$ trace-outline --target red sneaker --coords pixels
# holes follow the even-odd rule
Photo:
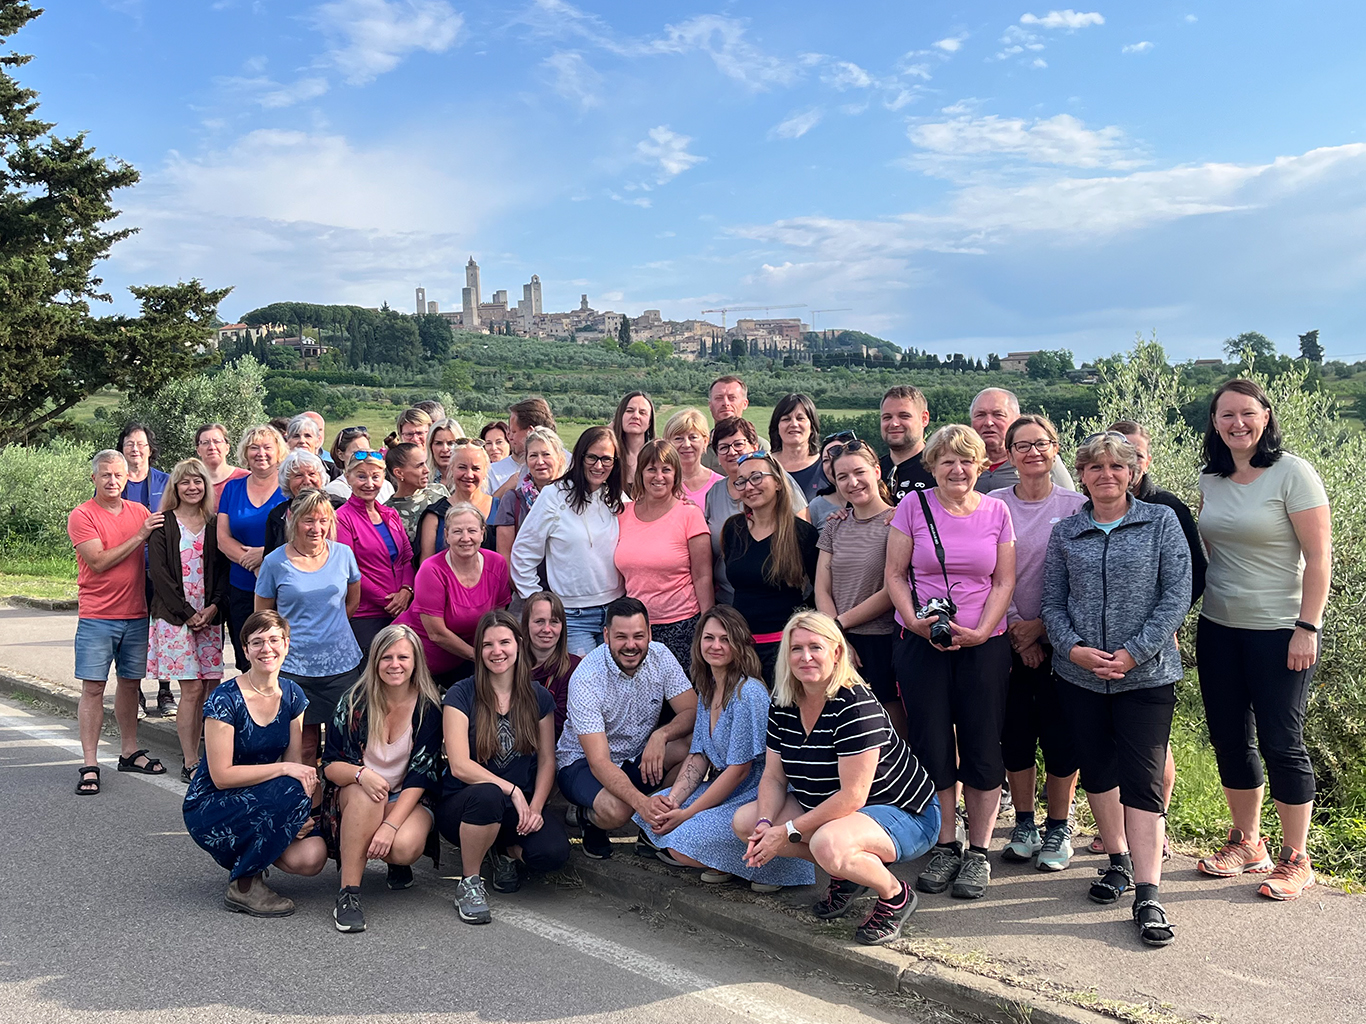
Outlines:
[[[1307,853],[1295,851],[1291,846],[1282,846],[1277,864],[1268,878],[1258,888],[1259,894],[1275,900],[1284,901],[1296,899],[1307,889],[1315,885],[1316,880]]]
[[[1265,873],[1271,871],[1273,866],[1267,852],[1264,838],[1259,837],[1249,841],[1238,828],[1231,828],[1227,842],[1217,853],[1199,860],[1196,866],[1200,872],[1216,877],[1232,877],[1246,873]]]

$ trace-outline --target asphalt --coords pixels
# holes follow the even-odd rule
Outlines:
[[[1079,854],[1065,873],[1045,874],[992,857],[994,876],[986,899],[970,902],[925,895],[905,937],[888,949],[871,951],[852,942],[853,917],[826,925],[809,914],[815,888],[759,897],[740,885],[702,886],[695,875],[636,858],[625,843],[609,862],[590,862],[576,852],[571,865],[587,890],[626,900],[661,920],[677,921],[792,963],[813,967],[843,979],[1001,1019],[1061,1020],[1096,1019],[1095,1012],[1130,1020],[1361,1021],[1366,1013],[1366,902],[1322,883],[1295,903],[1275,904],[1255,895],[1255,879],[1213,880],[1196,873],[1193,858],[1178,854],[1164,872],[1163,899],[1177,928],[1177,942],[1163,951],[1143,948],[1130,921],[1127,900],[1109,909],[1088,903],[1084,892],[1104,858]],[[0,608],[0,682],[61,707],[64,691],[53,683],[69,672],[74,615]],[[169,724],[148,720],[143,742],[155,735],[171,751]],[[898,869],[912,878],[920,865]]]

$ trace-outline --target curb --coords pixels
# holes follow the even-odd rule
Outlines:
[[[66,612],[78,610],[78,602],[74,599],[61,599],[32,597],[21,595],[11,595],[0,600],[10,605],[53,612]]]
[[[1023,1019],[1035,1024],[1094,1024],[1114,1017],[1048,1000],[1039,994],[951,967],[917,961],[895,951],[856,945],[824,935],[812,934],[794,920],[795,927],[780,932],[774,929],[773,912],[747,903],[731,903],[694,891],[697,887],[670,874],[667,887],[651,884],[645,871],[577,857],[572,866],[585,885],[603,895],[628,899],[664,914],[759,947],[782,959],[795,958],[841,979],[863,984],[888,992],[915,996],[1001,1024],[1016,1024]],[[620,852],[629,857],[628,847]]]
[[[73,717],[77,714],[81,693],[70,687],[8,669],[0,668],[0,690],[7,694],[19,695],[52,707]],[[179,740],[174,721],[150,717],[138,722],[139,732],[150,729],[151,733],[174,749],[178,749]],[[104,710],[104,725],[106,729],[118,727],[111,707],[106,706]]]

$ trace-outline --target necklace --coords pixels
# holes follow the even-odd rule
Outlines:
[[[267,698],[275,696],[279,694],[278,688],[274,690],[261,690],[255,683],[248,672],[241,677],[246,679],[249,687],[259,695]]]

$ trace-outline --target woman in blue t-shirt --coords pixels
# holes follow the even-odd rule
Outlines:
[[[478,925],[491,920],[481,870],[486,853],[491,853],[494,889],[504,893],[518,890],[524,870],[540,873],[557,870],[569,860],[569,843],[561,820],[543,815],[555,778],[554,697],[532,678],[532,653],[515,617],[501,608],[482,615],[472,643],[476,654],[474,675],[449,687],[444,700],[444,729],[448,768],[436,817],[440,833],[461,849],[462,876],[455,904],[463,921]]]

